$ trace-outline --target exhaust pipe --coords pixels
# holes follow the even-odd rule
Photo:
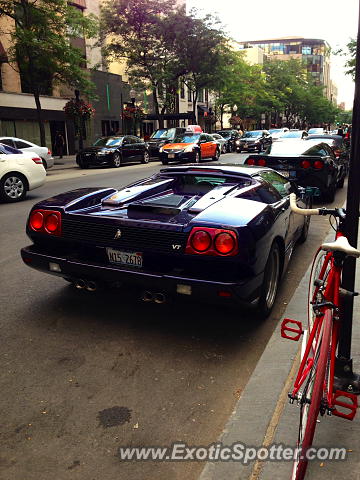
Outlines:
[[[162,304],[166,302],[166,298],[164,294],[162,293],[156,293],[154,296],[154,302],[158,304]]]
[[[153,296],[152,292],[148,291],[144,291],[141,297],[141,300],[144,302],[149,302],[153,301]]]
[[[79,289],[80,290],[85,288],[86,286],[86,284],[84,280],[82,279],[77,279],[74,283],[75,288]]]
[[[88,281],[86,285],[86,287],[87,291],[91,292],[95,292],[97,290],[97,286],[96,282],[92,281]]]

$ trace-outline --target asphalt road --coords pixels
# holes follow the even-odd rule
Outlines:
[[[159,170],[159,161],[145,165],[130,165],[116,169],[80,170],[69,163],[49,171],[47,185],[30,193],[24,203],[0,205],[1,235],[1,328],[0,409],[2,413],[1,429],[0,478],[8,480],[118,480],[122,479],[191,480],[197,477],[204,465],[200,462],[121,462],[116,454],[119,446],[169,446],[177,440],[192,445],[207,445],[216,441],[224,425],[297,285],[305,272],[318,245],[329,229],[328,219],[319,217],[312,221],[308,241],[296,249],[282,283],[273,312],[266,322],[255,321],[249,313],[195,303],[144,304],[139,301],[135,292],[124,291],[88,293],[78,292],[60,279],[42,274],[26,267],[20,259],[19,248],[30,243],[25,234],[25,222],[31,206],[39,200],[70,189],[86,186],[120,186]],[[227,154],[220,159],[225,162],[242,162],[247,155]],[[345,198],[345,188],[338,191],[335,204],[341,205]]]

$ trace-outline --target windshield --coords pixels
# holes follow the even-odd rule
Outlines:
[[[175,128],[172,128],[168,129],[160,129],[154,132],[153,133],[150,138],[159,139],[164,139],[173,138],[175,135]]]
[[[302,138],[303,134],[303,132],[301,131],[296,131],[292,132],[287,132],[281,137],[284,138]]]
[[[184,134],[178,135],[174,138],[173,143],[195,143],[199,140],[200,136],[200,134],[197,134],[188,133]]]
[[[312,128],[308,130],[308,133],[311,134],[320,134],[324,132],[324,129],[322,128]]]
[[[248,131],[243,134],[243,138],[253,138],[257,137],[262,136],[262,131]]]
[[[227,138],[231,137],[231,132],[224,131],[226,132],[218,132],[218,135],[219,133],[222,137]]]
[[[279,133],[283,131],[280,129],[271,129],[268,131],[272,134],[275,133]]]
[[[105,138],[100,138],[92,145],[95,146],[114,146],[121,145],[123,138],[124,137],[103,137]]]
[[[279,141],[272,143],[267,152],[271,155],[286,155],[295,156],[304,154],[309,148],[309,143],[299,139],[300,140],[295,140],[291,142],[286,142]]]

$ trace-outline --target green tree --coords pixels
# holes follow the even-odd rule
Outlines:
[[[175,45],[177,36],[174,29],[180,29],[186,20],[185,11],[175,8],[172,0],[109,0],[102,5],[101,20],[101,39],[104,54],[109,60],[126,62],[127,72],[132,83],[137,88],[152,90],[155,113],[158,118],[160,127],[163,126],[163,114],[172,101],[173,97],[177,90],[178,79],[187,72],[179,63]],[[174,23],[176,18],[178,23]]]
[[[40,94],[48,94],[54,84],[64,84],[81,90],[85,93],[91,93],[93,86],[84,67],[83,51],[71,45],[69,38],[84,37],[91,38],[97,36],[97,19],[92,15],[85,17],[76,9],[68,5],[66,0],[43,0],[39,1],[27,0],[0,0],[0,16],[10,17],[14,24],[14,29],[0,32],[1,34],[10,36],[12,47],[7,51],[9,62],[18,65],[21,76],[28,92],[34,95],[40,134],[41,145],[45,146],[45,132],[42,114]]]
[[[355,39],[350,39],[346,46],[346,50],[340,49],[339,50],[335,52],[335,54],[342,55],[346,55],[347,57],[345,64],[346,69],[347,69],[345,73],[351,75],[354,81],[355,79],[356,55],[357,47],[357,40]]]

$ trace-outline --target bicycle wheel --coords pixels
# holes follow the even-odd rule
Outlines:
[[[292,476],[292,480],[303,480],[305,475],[308,463],[307,454],[308,449],[312,446],[317,420],[319,413],[324,392],[324,383],[326,374],[328,367],[328,360],[331,338],[333,313],[331,309],[327,309],[324,316],[318,344],[318,348],[315,355],[313,367],[309,375],[309,379],[304,387],[304,391],[300,403],[300,417],[297,448],[298,446],[298,455],[294,462]]]
[[[320,248],[315,255],[311,271],[309,283],[308,298],[308,328],[310,333],[314,324],[315,314],[313,308],[313,304],[322,302],[322,297],[319,292],[320,286],[323,290],[326,285],[329,273],[331,269],[332,261],[331,262],[332,257],[331,253],[325,251]]]

